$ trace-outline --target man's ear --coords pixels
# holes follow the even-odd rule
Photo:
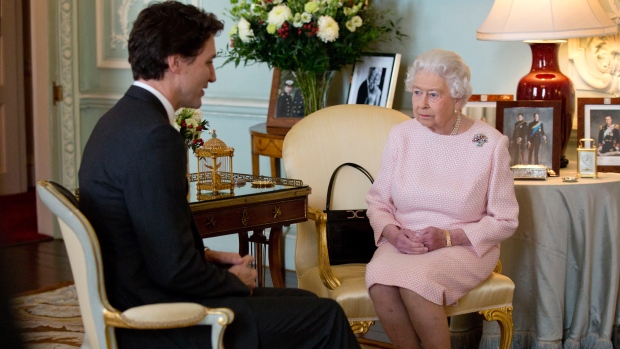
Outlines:
[[[171,55],[166,58],[166,60],[168,65],[168,69],[173,73],[178,73],[180,70],[181,65],[182,61],[180,55]]]

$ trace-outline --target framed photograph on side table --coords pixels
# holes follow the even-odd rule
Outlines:
[[[596,142],[597,156],[597,168],[599,172],[620,172],[620,98],[578,98],[578,125],[577,132],[578,140],[585,138],[591,138]]]
[[[560,126],[561,108],[561,101],[530,101],[521,100],[517,101],[497,101],[496,128],[510,139],[509,147],[511,158],[511,166],[518,165],[543,165],[551,169],[558,175],[560,170],[561,146]]]
[[[462,113],[471,118],[477,119],[487,123],[495,128],[496,122],[496,105],[497,101],[513,101],[515,96],[508,94],[472,94],[468,100],[468,102],[462,110]]]
[[[295,77],[291,71],[281,70],[274,68],[267,119],[267,127],[272,127],[289,128],[293,126],[304,117],[304,103],[302,94]]]
[[[347,100],[347,104],[367,104],[391,108],[392,106],[401,57],[401,55],[396,53],[392,54],[380,53],[366,53],[361,57],[362,61],[354,64],[350,87]]]

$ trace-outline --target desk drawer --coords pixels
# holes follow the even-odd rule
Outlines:
[[[236,232],[249,231],[257,229],[262,229],[305,221],[307,218],[307,202],[306,198],[300,198],[288,200],[263,203],[252,205],[242,205],[218,209],[213,209],[206,212],[194,212],[194,219],[198,227],[200,233],[202,237],[213,236],[217,236]]]

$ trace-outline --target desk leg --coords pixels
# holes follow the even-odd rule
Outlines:
[[[278,158],[270,157],[271,171],[271,176],[275,178],[279,178],[281,173],[281,166],[280,159]]]
[[[268,243],[267,238],[264,234],[263,230],[254,230],[252,235],[249,238],[249,242],[253,243],[253,247],[255,260],[255,264],[257,271],[258,276],[257,287],[263,287],[264,285],[265,276],[264,257],[264,250],[267,246]]]
[[[239,244],[239,253],[242,257],[248,254],[249,254],[249,245],[248,232],[240,232],[239,234],[238,232]]]
[[[284,251],[282,241],[282,226],[271,228],[269,240],[269,255],[270,271],[274,287],[285,287],[284,276],[283,259]]]
[[[254,176],[258,176],[260,175],[259,164],[259,154],[252,152],[251,158],[252,164],[252,173]]]

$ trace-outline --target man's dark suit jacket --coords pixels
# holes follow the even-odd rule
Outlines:
[[[250,309],[245,302],[250,291],[236,276],[204,260],[203,244],[195,226],[187,200],[187,151],[181,134],[171,126],[164,107],[155,96],[143,88],[132,86],[121,100],[99,120],[85,148],[79,174],[80,208],[93,225],[101,244],[107,295],[111,304],[120,310],[146,304],[180,301],[198,302],[211,307],[230,307],[235,313],[235,321],[226,331],[247,339],[247,348],[253,347],[257,333]],[[200,326],[181,330],[151,331],[137,331],[117,330],[119,345],[129,347],[168,348],[175,347],[189,348],[202,347],[210,341],[210,327]],[[170,337],[171,332],[179,333]]]

